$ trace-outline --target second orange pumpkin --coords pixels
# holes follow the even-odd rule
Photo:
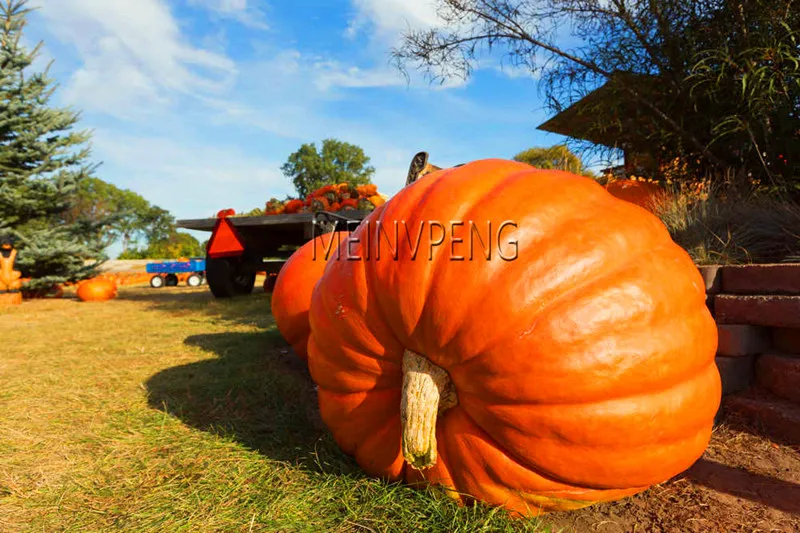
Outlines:
[[[322,275],[329,258],[349,235],[346,231],[320,235],[293,253],[281,269],[274,283],[271,301],[272,313],[279,331],[284,338],[292,347],[297,356],[304,360],[307,359],[306,345],[310,331],[308,316],[312,292],[316,283]]]

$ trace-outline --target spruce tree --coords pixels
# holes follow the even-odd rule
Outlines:
[[[103,257],[97,224],[79,220],[67,223],[65,216],[75,199],[79,182],[93,174],[94,166],[89,163],[89,131],[72,131],[79,118],[79,112],[52,107],[48,104],[56,87],[46,72],[30,72],[31,66],[37,57],[41,43],[30,51],[21,45],[21,40],[28,12],[27,0],[2,0],[0,7],[0,140],[0,236],[12,237],[18,250],[17,265],[23,276],[33,278],[26,286],[30,291],[69,281],[76,281],[94,275],[97,264]]]

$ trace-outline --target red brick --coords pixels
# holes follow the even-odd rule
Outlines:
[[[710,313],[714,316],[715,310],[714,305],[714,301],[715,295],[707,295],[706,300],[706,304],[708,309]]]
[[[769,394],[753,391],[742,395],[725,398],[723,402],[724,410],[726,414],[734,413],[738,415],[769,434],[793,445],[800,444],[800,406],[777,398]]]
[[[704,280],[706,292],[711,295],[721,292],[722,280],[722,267],[719,265],[707,265],[703,266],[699,266],[698,268]]]
[[[715,296],[715,318],[719,324],[742,324],[779,327],[800,327],[800,296],[751,296],[723,295]]]
[[[722,269],[722,292],[737,294],[800,294],[800,264],[775,264],[771,265],[759,265],[727,266]]]
[[[800,328],[773,328],[772,333],[772,340],[775,350],[783,353],[800,355]]]
[[[757,383],[759,387],[772,393],[780,398],[800,404],[800,359],[773,354],[768,354],[760,357],[757,362],[756,369]]]
[[[755,356],[746,356],[742,357],[716,357],[716,363],[720,374],[722,385],[722,395],[725,396],[738,393],[743,391],[750,387],[755,381]]]
[[[759,326],[722,324],[718,326],[718,343],[717,356],[734,357],[764,353],[771,348],[769,329]]]

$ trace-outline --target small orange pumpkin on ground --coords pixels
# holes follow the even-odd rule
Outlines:
[[[303,360],[307,359],[306,345],[310,331],[308,320],[308,314],[313,288],[322,275],[328,260],[348,236],[348,232],[336,232],[321,235],[310,241],[294,252],[280,270],[274,282],[271,301],[271,309],[280,333],[293,348],[294,352]]]
[[[373,224],[362,224],[348,240],[348,260],[330,260],[313,293],[309,316],[308,365],[317,387],[321,415],[342,450],[353,456],[366,473],[394,480],[440,484],[458,501],[474,498],[525,515],[573,509],[638,493],[687,469],[702,455],[709,441],[721,394],[720,376],[715,363],[718,330],[706,306],[703,279],[687,253],[673,242],[663,224],[651,213],[615,198],[594,180],[561,171],[540,170],[512,161],[484,160],[429,174],[407,187],[374,212]],[[473,228],[489,246],[489,260],[477,236],[472,238],[473,258],[455,261],[454,256],[468,257]],[[384,234],[396,224],[401,226],[393,248]],[[453,242],[432,246],[453,230]],[[437,231],[432,220],[446,227]]]
[[[115,298],[117,294],[117,286],[115,282],[109,279],[97,277],[81,282],[78,287],[76,293],[77,297],[82,301],[86,302],[105,301]]]

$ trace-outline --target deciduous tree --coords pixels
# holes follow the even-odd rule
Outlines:
[[[548,148],[536,147],[525,150],[514,156],[514,160],[529,164],[537,168],[562,170],[578,174],[582,174],[592,178],[595,174],[584,166],[581,158],[575,154],[564,144],[559,144]]]
[[[304,197],[316,189],[325,185],[348,182],[352,185],[359,185],[371,183],[371,178],[374,173],[375,169],[369,165],[370,159],[359,146],[334,139],[324,139],[320,150],[312,143],[302,145],[297,151],[290,155],[287,161],[281,168],[285,176],[292,180],[294,186],[300,196]]]
[[[79,183],[75,200],[64,216],[68,222],[88,221],[99,228],[103,245],[108,246],[117,241],[121,244],[123,254],[132,246],[167,239],[174,230],[174,217],[167,211],[152,204],[139,194],[127,189],[121,189],[110,183],[95,177],[88,177]]]
[[[537,74],[549,110],[557,113],[601,87],[606,87],[602,98],[586,104],[574,123],[615,148],[623,148],[663,161],[680,157],[691,166],[690,170],[718,177],[732,173],[741,178],[758,177],[782,190],[797,189],[800,177],[800,93],[800,8],[796,0],[508,0],[435,0],[441,24],[435,28],[409,31],[393,53],[399,68],[420,67],[433,81],[469,76],[483,54],[500,53],[513,64]]]

